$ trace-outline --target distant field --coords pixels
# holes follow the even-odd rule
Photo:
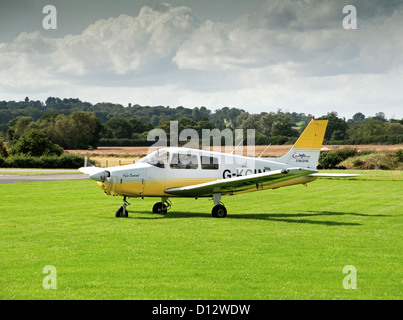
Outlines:
[[[400,171],[359,171],[365,176],[348,180],[336,179],[317,180],[305,186],[295,186],[222,198],[228,210],[228,217],[223,219],[211,218],[212,203],[206,199],[172,199],[173,206],[166,216],[150,213],[156,199],[130,199],[129,219],[116,219],[114,213],[121,204],[122,197],[105,196],[94,181],[73,181],[26,183],[0,185],[0,299],[398,299],[402,299],[403,285],[402,229],[403,225],[403,181]],[[49,264],[57,269],[57,289],[45,290],[42,285],[45,275],[42,271]],[[344,289],[343,284],[345,266],[355,266],[357,273],[357,289]]]
[[[67,153],[72,153],[84,156],[87,155],[98,162],[101,167],[120,165],[130,164],[138,160],[146,155],[150,147],[99,147],[98,149],[89,151],[90,150],[66,150]],[[285,154],[292,146],[290,145],[274,145],[267,148],[263,155],[262,153],[268,146],[255,146],[255,156],[259,156],[261,154],[265,157],[277,157]],[[403,145],[343,145],[338,148],[355,148],[360,151],[364,150],[387,151],[394,151],[399,149],[403,149]],[[243,151],[246,156],[246,145],[242,151],[241,147],[237,148],[236,152]],[[324,145],[324,148],[331,148],[335,145]],[[225,152],[225,148],[223,146],[220,151]]]

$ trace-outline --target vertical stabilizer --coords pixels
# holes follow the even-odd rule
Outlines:
[[[312,120],[287,154],[279,158],[269,159],[275,161],[285,163],[290,166],[301,167],[316,169],[326,129],[329,120]]]

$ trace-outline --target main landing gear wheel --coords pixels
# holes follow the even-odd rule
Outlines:
[[[223,218],[227,216],[227,211],[225,207],[226,206],[220,205],[222,204],[218,204],[214,206],[212,210],[212,216],[218,218]]]
[[[214,203],[214,206],[212,210],[212,216],[218,218],[223,218],[227,216],[227,211],[224,205],[222,204],[221,199],[221,194],[217,193],[214,193],[212,199]]]
[[[153,213],[162,214],[166,214],[167,212],[171,207],[171,201],[166,198],[161,198],[161,202],[158,202],[154,204],[153,209],[152,208]]]
[[[153,213],[162,214],[166,214],[167,212],[167,207],[164,203],[160,202],[158,202],[154,204],[153,209],[152,208]]]
[[[131,204],[126,201],[126,196],[124,196],[123,203],[121,207],[117,210],[115,214],[116,218],[127,218],[128,216],[128,212],[126,207]]]

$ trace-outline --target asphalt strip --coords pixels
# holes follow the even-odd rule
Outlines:
[[[88,180],[90,176],[86,175],[77,173],[63,173],[61,174],[54,174],[32,175],[0,175],[0,184],[8,183],[29,182],[53,181],[78,180]]]

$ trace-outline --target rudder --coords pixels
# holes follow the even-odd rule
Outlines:
[[[328,122],[328,120],[312,120],[305,129],[301,135],[293,146],[287,154],[279,158],[271,159],[276,161],[285,163],[291,166],[299,167],[303,167],[307,168],[316,169],[325,133]]]

